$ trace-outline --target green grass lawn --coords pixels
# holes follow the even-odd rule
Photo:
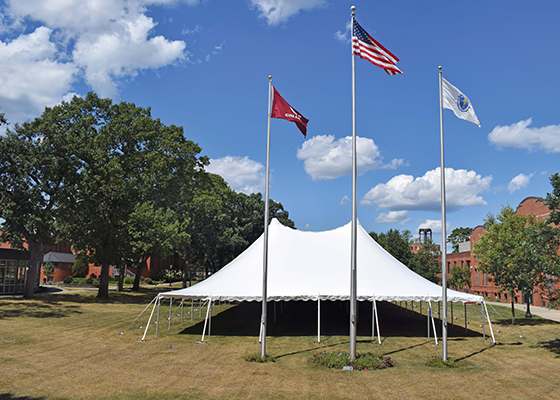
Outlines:
[[[168,330],[169,303],[161,307],[159,337],[155,338],[155,323],[151,324],[145,342],[140,342],[151,308],[130,326],[133,321],[155,296],[154,290],[134,294],[112,292],[110,300],[97,300],[95,292],[71,293],[38,297],[34,300],[0,299],[0,399],[346,399],[470,399],[513,398],[560,399],[560,324],[537,318],[525,320],[521,311],[517,314],[518,320],[512,326],[509,306],[489,309],[498,345],[493,347],[486,324],[487,341],[483,340],[480,311],[469,305],[467,331],[465,331],[464,308],[459,304],[453,308],[454,326],[449,328],[448,354],[460,367],[445,369],[429,367],[425,364],[433,357],[441,357],[442,347],[427,337],[426,304],[422,305],[423,316],[419,312],[419,305],[378,303],[382,346],[371,340],[371,302],[359,306],[358,352],[379,352],[396,360],[397,367],[369,372],[333,370],[315,367],[309,362],[313,354],[322,351],[349,351],[347,303],[322,301],[321,343],[317,343],[317,308],[314,302],[294,302],[276,306],[276,322],[274,322],[274,307],[270,304],[267,352],[276,357],[276,363],[251,363],[244,360],[245,355],[261,352],[257,337],[259,332],[260,304],[248,303],[216,307],[213,315],[211,336],[204,345],[195,343],[201,339],[203,320],[196,309],[192,323],[185,305],[183,326],[180,322],[180,309],[174,308],[171,329]],[[436,320],[439,335],[441,324]]]

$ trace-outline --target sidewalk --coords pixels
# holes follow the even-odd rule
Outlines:
[[[558,322],[560,322],[560,310],[552,310],[542,307],[535,306],[531,305],[530,307],[530,311],[532,315],[536,315],[540,317]],[[509,308],[511,311],[511,303],[499,302],[487,302],[487,304],[494,306],[500,306]],[[526,304],[514,304],[514,309],[525,311],[526,309]]]

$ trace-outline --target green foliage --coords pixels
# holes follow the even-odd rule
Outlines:
[[[429,359],[426,365],[430,367],[441,368],[457,368],[461,366],[455,361],[451,360],[444,361],[442,358],[438,357],[431,357],[433,358]]]
[[[314,355],[311,361],[315,366],[337,369],[342,369],[346,366],[351,366],[355,370],[360,370],[364,371],[384,369],[396,366],[396,363],[391,357],[369,352],[365,353],[358,353],[353,361],[347,352],[322,352]]]
[[[67,276],[63,278],[63,283],[66,284],[71,284],[73,282],[73,278],[71,276]]]
[[[134,278],[129,276],[125,276],[123,282],[124,280],[124,284],[133,284],[134,282]]]
[[[471,272],[469,267],[461,267],[460,265],[454,264],[451,269],[450,274],[452,275],[447,279],[448,287],[454,287],[452,288],[462,289],[466,286],[470,288],[471,284]]]
[[[486,231],[482,234],[479,241],[474,245],[473,250],[474,255],[479,258],[478,269],[490,275],[488,279],[498,287],[499,292],[506,291],[513,301],[513,295],[516,289],[524,294],[531,293],[535,287],[539,286],[546,290],[546,277],[552,275],[557,276],[559,272],[560,258],[557,253],[559,242],[560,231],[555,227],[550,225],[545,221],[537,221],[534,216],[519,215],[509,206],[503,206],[501,212],[498,216],[489,215],[485,220]],[[514,317],[512,302],[512,319]]]
[[[459,253],[459,243],[466,242],[470,240],[470,235],[472,232],[472,228],[466,227],[468,228],[459,227],[461,228],[456,228],[449,234],[447,239],[447,243],[452,243],[453,253]]]
[[[408,267],[418,274],[435,283],[440,283],[440,278],[436,275],[441,272],[441,263],[438,259],[441,254],[436,245],[431,240],[427,240],[419,249],[417,253],[413,255]]]
[[[181,280],[182,276],[182,271],[178,270],[168,269],[164,270],[162,270],[158,275],[158,279],[167,283],[176,282]]]
[[[54,267],[50,261],[47,261],[43,266],[43,274],[48,277],[53,275],[54,273]]]
[[[72,276],[74,277],[81,278],[85,278],[89,272],[89,260],[88,256],[84,253],[78,253],[78,254],[74,263],[72,267]]]
[[[252,362],[262,363],[271,362],[275,362],[275,358],[267,353],[265,356],[266,357],[262,357],[260,353],[253,353],[248,355],[244,356],[245,361]]]
[[[369,235],[382,247],[389,253],[403,264],[408,266],[413,256],[410,246],[411,238],[411,232],[407,230],[401,232],[395,229],[391,229],[385,233],[378,234],[375,232],[370,232]]]

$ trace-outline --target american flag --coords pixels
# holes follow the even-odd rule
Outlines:
[[[353,54],[357,55],[384,69],[389,75],[394,75],[398,73],[403,74],[403,73],[395,64],[400,60],[385,48],[365,31],[354,18],[353,23],[353,31],[352,42]]]

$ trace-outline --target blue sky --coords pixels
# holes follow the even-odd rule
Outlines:
[[[306,139],[291,121],[272,120],[271,197],[285,206],[298,229],[318,231],[335,228],[351,221],[350,137],[352,133],[350,22],[350,6],[357,6],[356,19],[375,38],[402,60],[397,65],[406,75],[390,76],[366,60],[356,59],[357,99],[357,133],[359,140],[358,219],[368,231],[384,232],[392,228],[417,232],[419,228],[432,227],[436,241],[441,241],[439,174],[440,160],[438,66],[443,66],[443,76],[470,98],[482,127],[460,120],[450,110],[443,110],[447,175],[448,231],[456,227],[477,227],[488,213],[499,213],[502,204],[516,207],[526,196],[544,196],[551,191],[549,176],[557,170],[560,148],[560,114],[558,110],[560,41],[560,3],[552,1],[388,2],[317,0],[247,0],[243,1],[193,0],[7,0],[0,3],[0,108],[12,124],[39,116],[45,108],[94,89],[99,95],[151,108],[154,118],[184,127],[186,137],[202,146],[202,154],[213,159],[209,171],[221,174],[236,191],[263,191],[266,154],[268,76],[272,74],[275,87],[292,106],[310,120]]]

